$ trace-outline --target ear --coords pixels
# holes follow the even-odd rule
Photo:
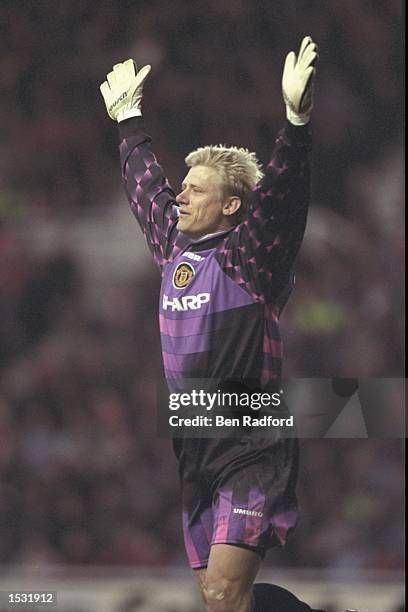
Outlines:
[[[240,209],[242,202],[241,203],[241,198],[237,196],[230,196],[225,202],[223,206],[222,211],[223,215],[230,216],[234,214]]]

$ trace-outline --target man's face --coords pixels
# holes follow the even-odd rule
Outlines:
[[[182,184],[182,191],[176,198],[180,212],[178,224],[178,230],[196,239],[207,234],[222,230],[230,227],[229,216],[226,206],[226,202],[222,194],[222,186],[221,179],[215,169],[201,165],[191,167]]]

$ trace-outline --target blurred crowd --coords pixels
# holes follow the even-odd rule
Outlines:
[[[39,249],[30,239],[31,230],[101,217],[112,204],[112,193],[120,188],[116,128],[106,116],[98,86],[113,64],[130,56],[153,67],[145,92],[144,112],[156,152],[176,189],[183,176],[183,157],[197,145],[220,142],[250,147],[266,163],[284,115],[279,88],[284,56],[309,32],[321,48],[313,126],[314,139],[312,208],[305,240],[297,265],[297,286],[282,316],[286,376],[398,377],[403,375],[403,252],[402,127],[403,90],[402,9],[399,0],[366,3],[360,0],[293,2],[284,1],[208,0],[205,11],[201,2],[109,1],[72,0],[1,2],[0,72],[2,121],[0,140],[0,563],[136,564],[147,565],[184,563],[179,515],[176,468],[168,440],[156,437],[155,393],[162,372],[156,314],[159,280],[153,264],[129,277],[111,278],[99,302],[89,299],[89,268],[69,240],[45,240]],[[288,565],[301,566],[398,569],[402,568],[402,448],[397,440],[322,440],[303,442],[303,465],[299,493],[304,517],[282,558]]]

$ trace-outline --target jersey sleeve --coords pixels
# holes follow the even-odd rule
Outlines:
[[[243,222],[238,225],[230,236],[221,264],[227,274],[233,277],[239,285],[255,297],[276,303],[281,311],[293,285],[292,268],[304,235],[310,196],[310,173],[309,160],[311,148],[311,136],[308,126],[294,126],[289,123],[278,134],[273,152],[262,181],[255,187],[251,206]]]
[[[174,192],[165,176],[162,168],[151,150],[151,138],[145,133],[141,117],[135,117],[119,124],[120,144],[120,157],[123,181],[125,190],[131,209],[141,228],[149,248],[157,264],[162,268],[168,260],[172,259],[181,248],[186,237],[177,230],[178,210]]]

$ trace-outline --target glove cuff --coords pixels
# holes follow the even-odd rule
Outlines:
[[[286,116],[289,122],[296,126],[300,126],[305,125],[310,122],[310,114],[306,113],[307,114],[298,114],[293,112],[287,104],[286,109]]]
[[[116,119],[118,123],[133,117],[142,116],[142,112],[140,108],[133,108],[131,109],[124,109],[119,112]]]

